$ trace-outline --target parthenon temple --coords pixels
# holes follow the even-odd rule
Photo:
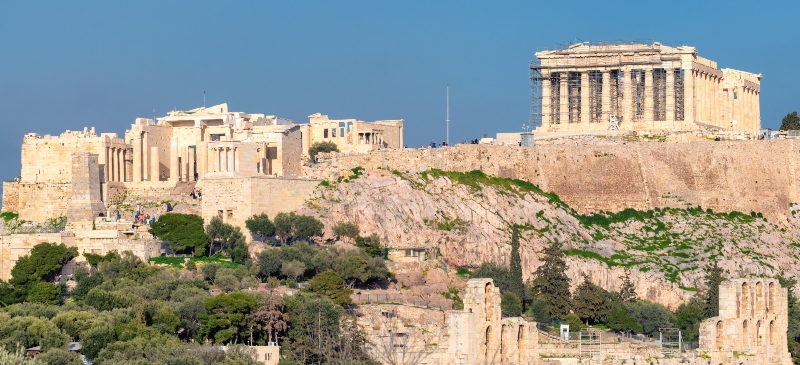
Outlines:
[[[755,134],[760,130],[760,115],[759,100],[761,75],[727,68],[719,69],[716,62],[698,56],[696,48],[687,46],[671,47],[655,42],[650,45],[638,43],[618,44],[594,44],[586,42],[574,44],[564,49],[536,52],[537,61],[532,61],[530,67],[532,95],[531,122],[540,132],[579,131],[598,131],[612,129],[639,131],[689,131],[701,129],[714,129]]]

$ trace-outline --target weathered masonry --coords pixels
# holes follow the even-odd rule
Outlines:
[[[591,44],[587,42],[575,44],[560,50],[536,52],[537,61],[531,62],[532,102],[531,120],[539,132],[574,131],[596,131],[614,129],[645,131],[651,130],[682,131],[698,130],[702,127],[756,134],[760,127],[760,115],[759,100],[761,75],[727,68],[718,69],[716,62],[698,56],[696,48],[687,46],[669,47],[656,42],[651,45],[641,44]]]

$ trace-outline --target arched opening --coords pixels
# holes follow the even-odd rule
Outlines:
[[[742,326],[742,348],[744,349],[748,348],[750,343],[749,338],[750,340],[749,325],[748,320],[744,320]]]
[[[505,364],[510,362],[510,352],[507,346],[508,326],[504,324],[501,328],[500,347],[500,355],[501,363]]]
[[[755,333],[755,342],[756,346],[760,346],[763,345],[762,339],[761,326],[761,322],[760,320],[756,322]]]
[[[772,311],[773,310],[770,309],[775,307],[775,302],[774,304],[775,298],[774,296],[775,292],[775,286],[774,282],[770,282],[768,288],[768,296],[767,311],[768,313]]]
[[[741,292],[742,292],[740,301],[741,307],[741,316],[745,316],[750,315],[750,311],[749,300],[750,302],[749,289],[748,285],[746,282],[742,284]]]
[[[716,325],[716,347],[718,348],[722,348],[723,346],[723,338],[724,330],[723,323],[722,321],[718,321]]]
[[[484,351],[485,359],[489,360],[487,359],[491,358],[489,357],[491,341],[491,326],[487,326],[485,334],[484,349]]]
[[[768,327],[768,332],[767,336],[768,336],[769,345],[775,345],[774,332],[774,321],[770,321]]]
[[[492,283],[487,283],[485,287],[485,321],[491,321],[493,317],[494,310],[493,291],[493,287]]]
[[[527,348],[525,332],[525,327],[521,324],[518,329],[517,340],[518,354],[520,363],[525,363],[527,356]]]
[[[763,286],[762,282],[757,282],[755,288],[755,314],[763,314],[765,309],[764,295]]]

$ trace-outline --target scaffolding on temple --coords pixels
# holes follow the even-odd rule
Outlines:
[[[543,113],[542,104],[543,96],[542,92],[543,80],[539,61],[535,60],[530,62],[529,68],[530,72],[529,77],[530,78],[531,94],[530,126],[535,129],[543,125]]]
[[[616,65],[608,64],[599,65],[593,70],[591,65],[585,64],[585,54],[575,56],[566,55],[562,60],[550,60],[544,67],[541,60],[535,59],[529,63],[529,75],[531,90],[531,102],[530,125],[536,129],[544,124],[556,125],[566,123],[608,123],[610,129],[617,129],[621,124],[657,121],[664,121],[673,116],[675,121],[683,121],[685,113],[684,100],[685,70],[668,62],[660,66],[635,68],[626,63],[621,57]],[[622,45],[641,45],[643,50],[647,50],[652,42],[648,40],[635,41],[571,42],[560,45],[566,51],[578,44],[592,45],[597,53],[616,53],[615,47]]]

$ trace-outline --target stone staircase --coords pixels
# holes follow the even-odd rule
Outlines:
[[[179,195],[190,195],[195,188],[196,182],[194,181],[181,181],[183,182],[178,182],[172,190],[170,194],[174,196]]]

